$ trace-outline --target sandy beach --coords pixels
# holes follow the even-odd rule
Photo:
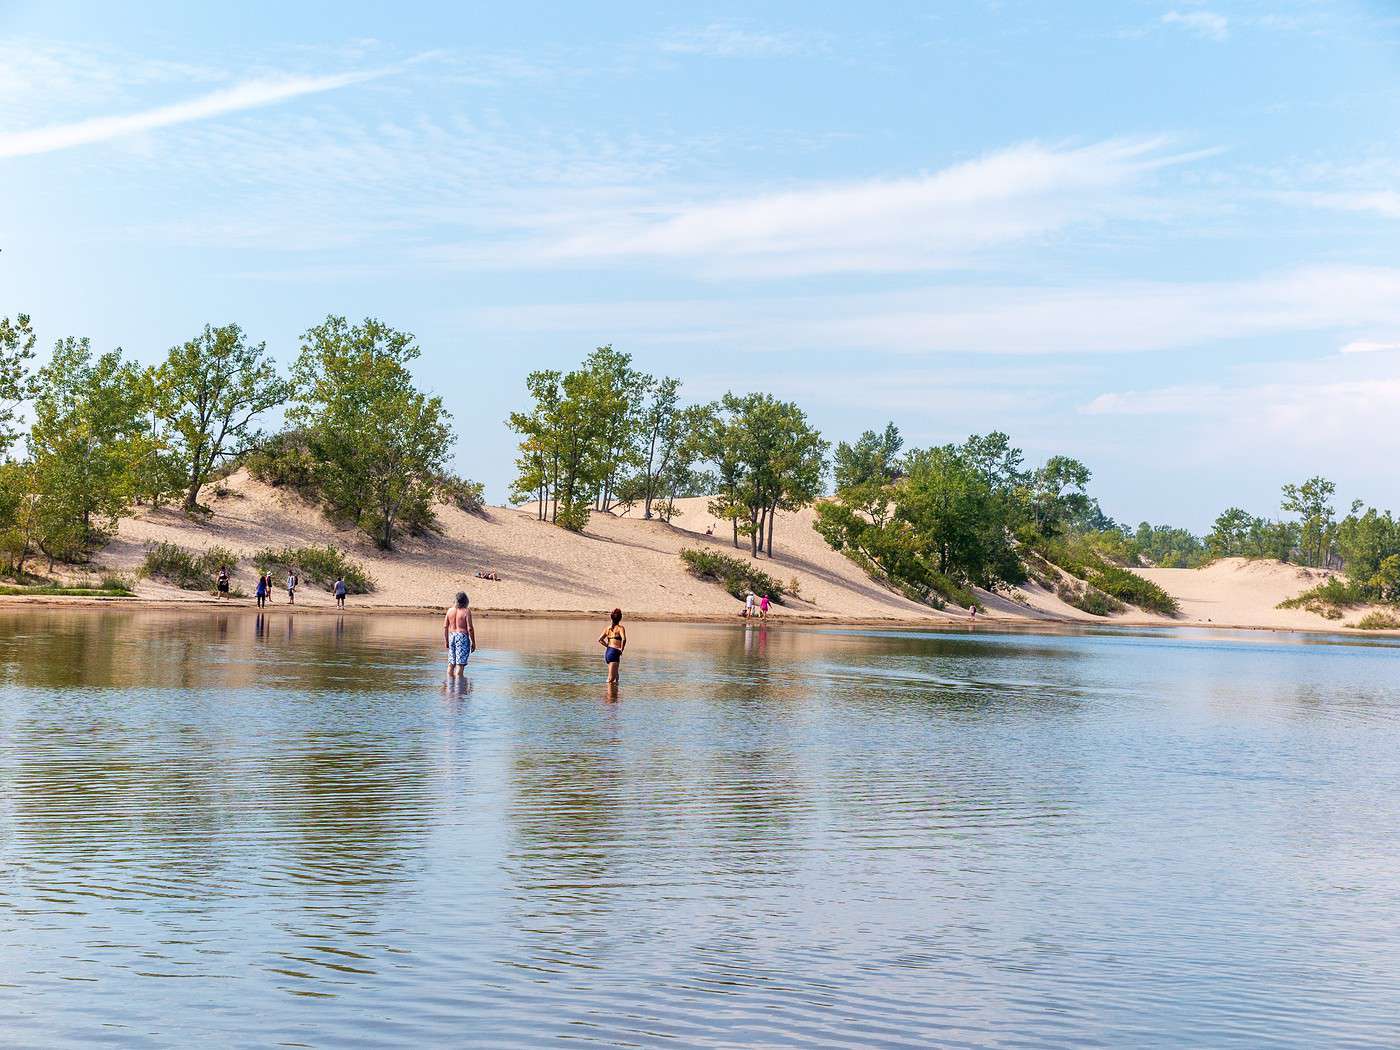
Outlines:
[[[700,497],[681,501],[681,512],[670,524],[630,514],[594,514],[584,534],[575,534],[537,520],[532,508],[488,507],[479,515],[439,505],[440,533],[405,539],[394,553],[382,552],[356,530],[338,528],[297,494],[261,484],[241,470],[205,494],[215,513],[205,522],[194,522],[177,510],[143,511],[121,521],[117,534],[96,560],[102,567],[135,577],[149,543],[169,542],[200,551],[219,544],[246,558],[261,548],[335,545],[365,566],[377,583],[373,594],[351,597],[349,610],[438,610],[461,588],[484,616],[592,616],[618,605],[636,619],[724,622],[737,617],[742,606],[717,584],[692,577],[682,565],[678,552],[688,547],[708,547],[747,558],[746,549],[736,552]],[[1134,610],[1108,617],[1089,616],[1033,582],[1005,593],[978,592],[985,607],[977,621],[1008,624],[1053,623],[1167,624],[1299,630],[1334,630],[1365,615],[1357,609],[1338,622],[1302,609],[1280,610],[1276,605],[1325,579],[1327,571],[1237,558],[1220,560],[1202,569],[1140,569],[1180,601],[1182,613],[1175,620]],[[932,610],[885,589],[827,544],[813,529],[811,509],[778,515],[774,558],[758,561],[763,571],[797,587],[798,596],[773,609],[774,621],[902,625],[969,622],[965,610]],[[210,595],[182,590],[160,580],[138,579],[137,603],[183,607],[212,603]],[[321,587],[303,584],[296,607],[309,611],[334,609],[333,597]],[[251,594],[255,571],[246,561],[234,574],[234,586]],[[496,572],[499,581],[476,578],[476,572]],[[285,607],[285,592],[273,595],[274,607]],[[70,604],[88,599],[52,598],[50,603]],[[245,598],[229,600],[230,605],[253,604]]]

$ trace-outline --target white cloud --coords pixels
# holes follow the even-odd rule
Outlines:
[[[1228,18],[1217,13],[1203,10],[1197,11],[1184,11],[1172,10],[1162,16],[1162,23],[1170,25],[1177,25],[1207,39],[1223,42],[1228,36]]]
[[[1287,198],[1317,207],[1341,211],[1375,214],[1386,218],[1400,219],[1400,191],[1352,191],[1348,192],[1311,192],[1286,194]]]
[[[864,350],[918,354],[936,353],[1059,354],[1144,352],[1205,345],[1218,340],[1400,327],[1400,268],[1314,267],[1249,280],[1209,282],[1113,282],[1087,288],[1067,289],[1015,286],[937,286],[911,291],[844,296],[674,301],[588,305],[532,305],[527,308],[480,311],[473,320],[488,326],[533,331],[606,332],[657,343],[712,343],[752,349],[830,351]]]
[[[780,57],[824,51],[825,46],[795,34],[756,31],[728,22],[717,22],[698,28],[674,31],[661,39],[658,46],[666,53],[725,58],[753,58]]]
[[[777,276],[846,272],[912,271],[965,265],[988,249],[1052,235],[1075,223],[1099,222],[1134,205],[1132,187],[1151,172],[1201,155],[1168,155],[1163,139],[1110,141],[1077,148],[1056,148],[1028,142],[923,176],[839,183],[705,202],[651,202],[600,211],[566,224],[542,225],[532,235],[502,244],[470,243],[429,248],[430,257],[472,265],[542,265],[667,260],[690,265],[711,276]]]
[[[1185,385],[1101,394],[1079,408],[1080,417],[1103,417],[1101,425],[1129,444],[1139,439],[1138,430],[1176,449],[1182,441],[1190,444],[1189,459],[1197,460],[1204,471],[1219,471],[1225,463],[1247,464],[1256,471],[1265,463],[1273,470],[1305,473],[1320,469],[1375,499],[1385,495],[1376,491],[1376,477],[1386,478],[1400,451],[1400,432],[1392,423],[1400,411],[1400,369],[1393,358],[1341,360],[1331,357],[1301,363],[1279,362],[1235,370],[1218,383]]]
[[[324,76],[300,76],[253,80],[182,102],[120,116],[101,117],[15,132],[0,133],[0,158],[26,156],[91,144],[286,101],[297,97],[336,89],[384,75],[385,70]]]
[[[1341,347],[1340,352],[1344,354],[1371,353],[1400,350],[1400,342],[1387,342],[1362,339],[1350,342]]]

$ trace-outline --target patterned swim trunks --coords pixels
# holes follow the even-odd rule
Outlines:
[[[471,649],[469,637],[466,632],[458,631],[452,631],[449,636],[448,644],[450,664],[464,666],[468,663]]]

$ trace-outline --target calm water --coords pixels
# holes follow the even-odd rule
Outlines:
[[[633,624],[619,703],[605,703],[595,624],[486,622],[466,686],[446,692],[433,620],[142,613],[0,613],[0,1041],[7,1045],[538,1045],[1125,1046],[1396,1045],[1400,1030],[1400,648],[1262,634],[905,634]]]

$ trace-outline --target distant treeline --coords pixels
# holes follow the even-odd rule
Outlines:
[[[1104,535],[1097,540],[1105,550],[1127,560],[1138,558],[1151,564],[1168,567],[1197,566],[1222,557],[1268,558],[1310,567],[1344,569],[1353,580],[1366,582],[1377,600],[1392,600],[1393,578],[1400,581],[1400,522],[1390,513],[1355,500],[1346,515],[1338,518],[1334,504],[1336,485],[1324,477],[1313,477],[1301,483],[1282,486],[1280,508],[1294,517],[1275,519],[1254,515],[1236,506],[1221,512],[1204,538],[1183,529],[1141,523],[1135,531],[1122,529],[1119,536]]]
[[[262,343],[252,344],[238,325],[207,326],[195,338],[171,348],[159,364],[142,367],[115,350],[96,355],[87,339],[60,338],[47,365],[33,369],[36,340],[28,315],[0,320],[0,549],[10,573],[24,573],[26,561],[38,553],[53,562],[79,562],[108,539],[118,520],[136,505],[177,504],[192,516],[207,513],[200,494],[220,472],[257,453],[259,470],[273,481],[294,472],[300,485],[338,519],[354,524],[388,548],[403,527],[431,527],[431,500],[438,494],[467,506],[480,506],[481,487],[446,475],[443,468],[452,442],[450,418],[439,400],[416,389],[407,366],[419,353],[412,337],[371,319],[355,326],[336,316],[306,331],[290,375],[281,375]],[[287,433],[268,440],[256,427],[260,416],[277,406],[286,406]]]

